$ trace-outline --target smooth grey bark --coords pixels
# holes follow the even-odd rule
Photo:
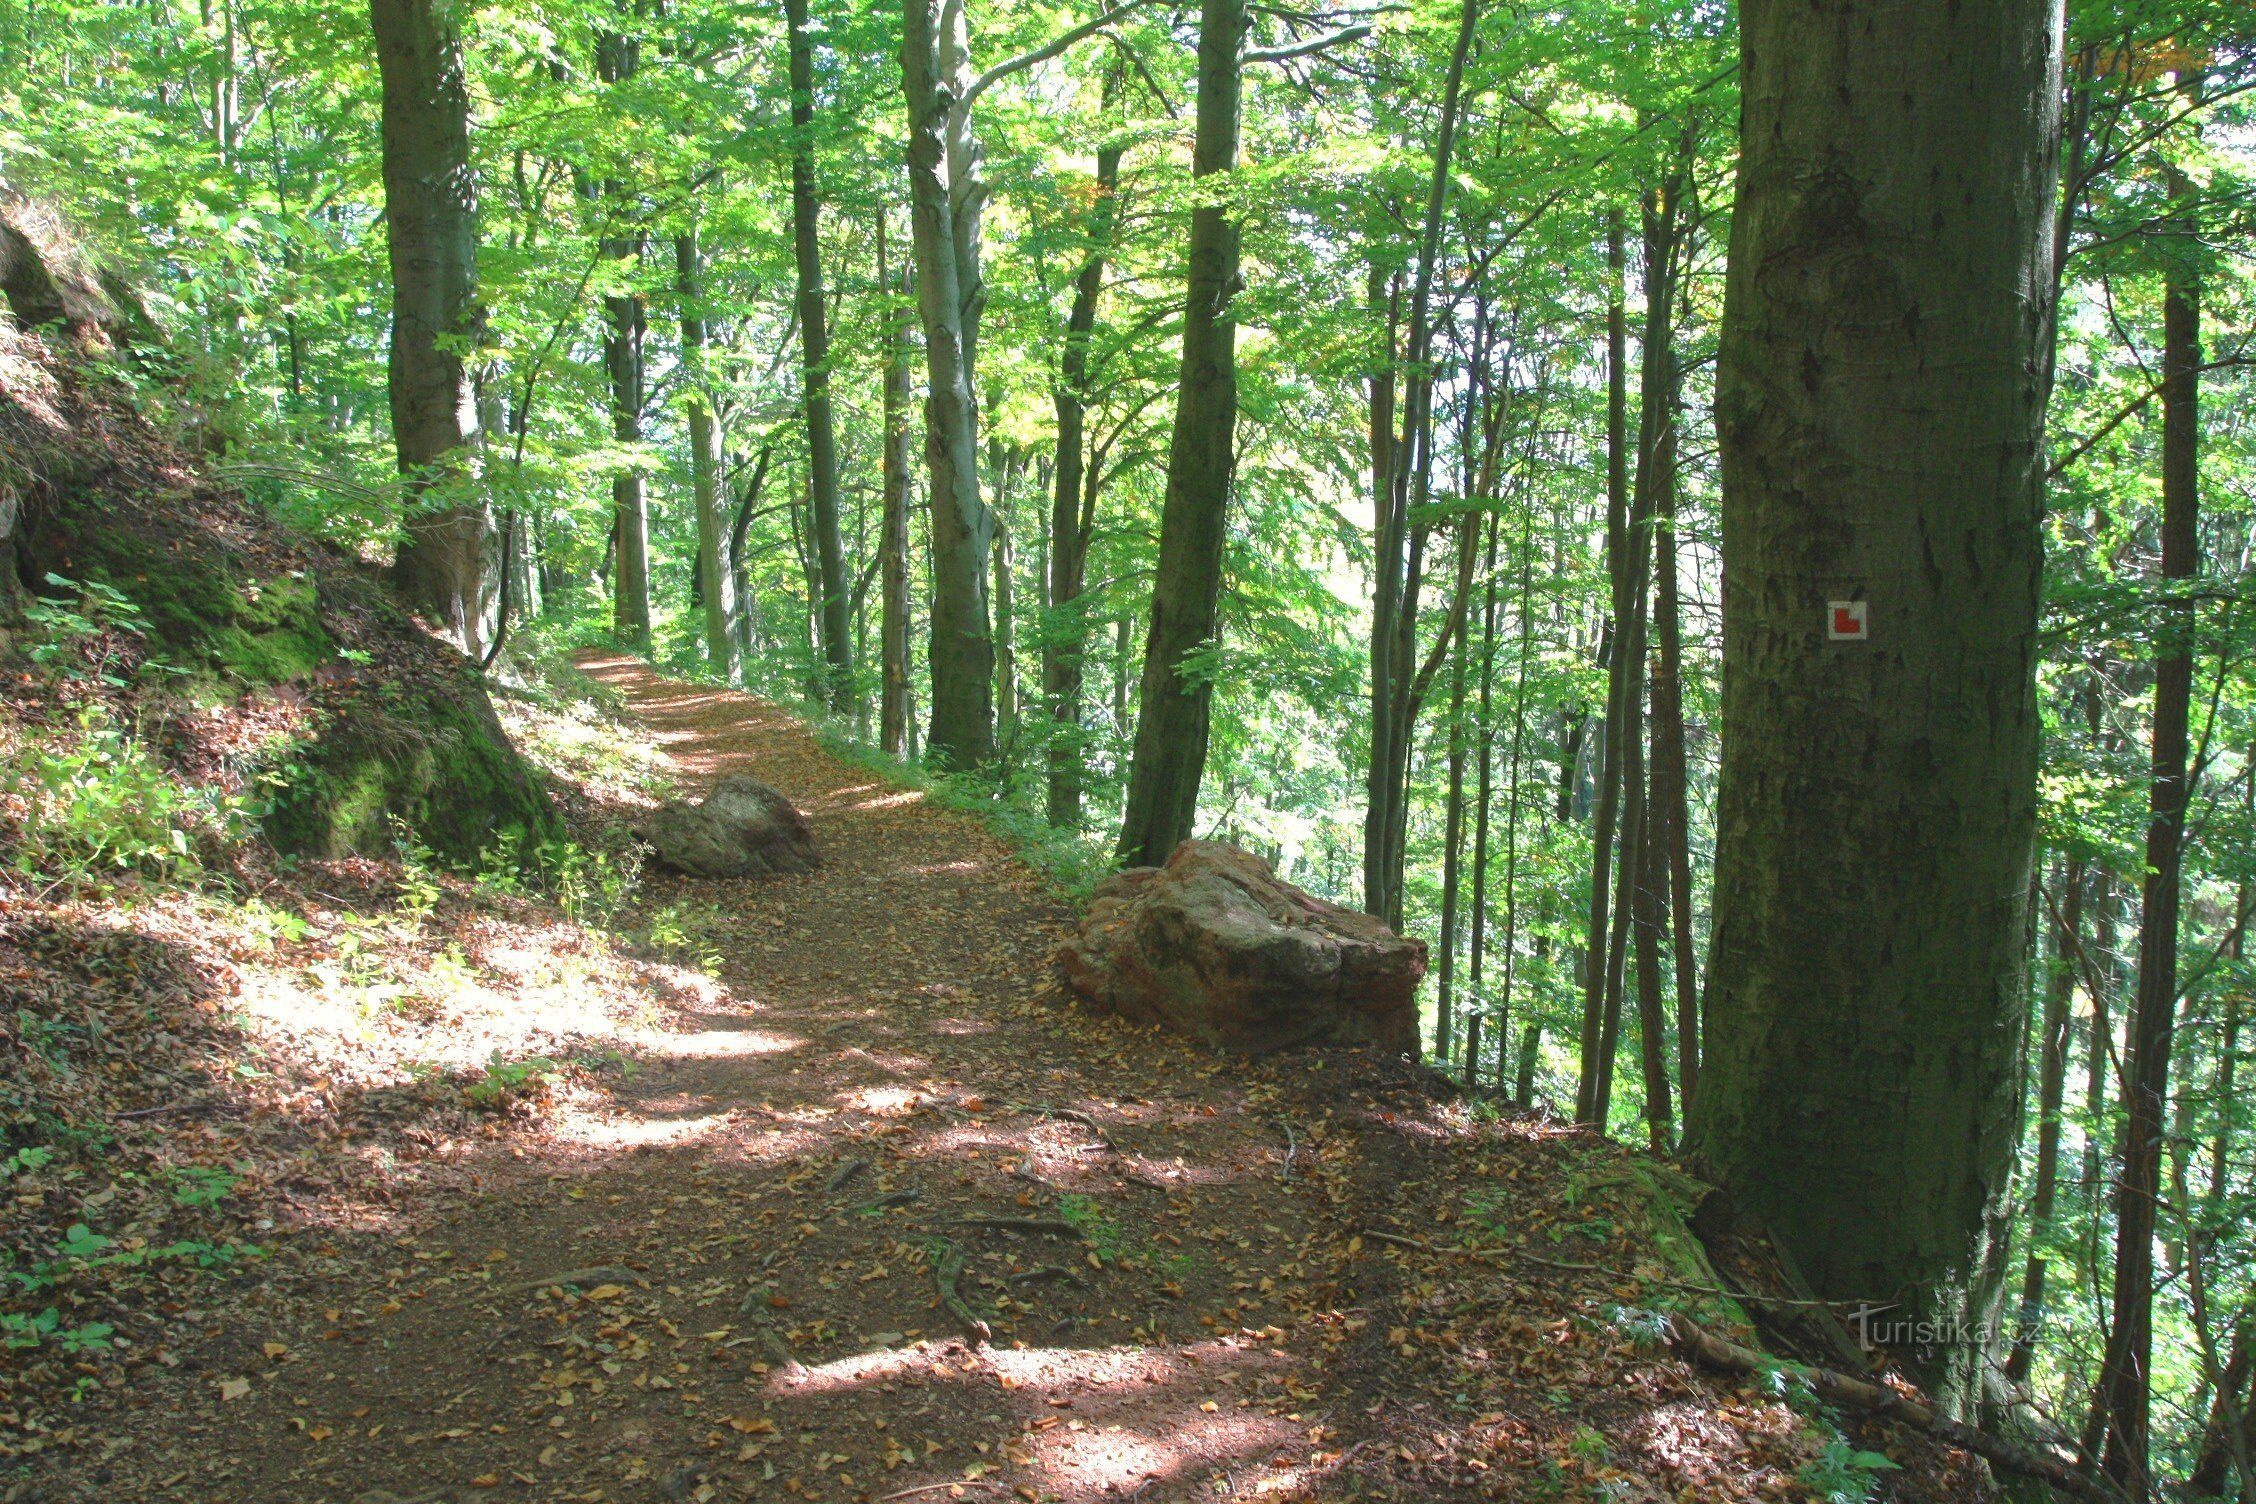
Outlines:
[[[1161,522],[1160,544],[1119,855],[1126,866],[1158,866],[1192,833],[1209,738],[1212,682],[1206,671],[1186,672],[1185,659],[1216,642],[1227,507],[1234,469],[1236,420],[1235,321],[1229,306],[1240,286],[1238,229],[1226,205],[1211,194],[1194,209],[1190,234],[1188,290],[1178,393]],[[1246,0],[1202,0],[1193,173],[1209,187],[1235,170],[1239,153],[1241,68],[1238,48],[1246,26]]]
[[[2002,1291],[2004,1219],[2019,1109],[2026,908],[2034,820],[2043,353],[2049,337],[2050,236],[2060,77],[2058,13],[2049,0],[1877,8],[1856,0],[1750,0],[1741,10],[1741,144],[1718,375],[1724,581],[1722,758],[1706,1045],[1687,1149],[1783,1238],[1820,1296],[1894,1303],[1957,1339],[1915,1355],[1948,1412],[1970,1415]],[[1834,600],[1864,605],[1868,639],[1828,640]]]
[[[709,667],[727,683],[737,683],[742,675],[731,625],[735,615],[735,582],[729,564],[722,498],[724,438],[707,362],[708,329],[704,311],[703,258],[695,225],[675,238],[677,289],[681,304],[683,362],[689,387],[687,399],[694,510],[698,549],[696,579]]]
[[[964,318],[967,286],[959,259],[950,146],[955,100],[942,69],[940,0],[905,0],[902,55],[903,85],[909,125],[908,160],[917,299],[924,334],[927,380],[925,407],[932,566],[931,649],[932,704],[927,756],[941,768],[971,769],[993,756],[993,662],[987,575],[990,523],[979,485],[977,419],[972,387],[972,349]],[[959,6],[949,24],[962,25]],[[977,287],[976,265],[967,285]]]
[[[391,576],[403,598],[467,653],[481,657],[492,625],[487,572],[493,540],[492,518],[468,465],[481,440],[475,385],[464,347],[484,333],[477,283],[477,193],[469,156],[469,101],[458,14],[450,0],[372,0],[370,14],[382,84],[383,173],[393,308],[388,371],[389,401],[397,459],[411,498]]]
[[[880,536],[880,746],[888,755],[906,755],[910,717],[909,474],[908,422],[911,353],[906,312],[888,312],[885,319],[886,339],[881,408],[883,428],[881,475],[882,501]],[[877,242],[880,293],[888,299],[895,295],[887,263],[886,216],[880,215]]]
[[[647,480],[638,464],[631,464],[612,480],[614,522],[613,629],[621,644],[646,655],[651,649],[651,625]],[[645,404],[647,308],[640,293],[607,294],[605,352],[614,439],[625,446],[642,442]],[[604,32],[596,40],[598,78],[608,85],[632,78],[639,69],[640,42],[630,37]],[[643,251],[640,235],[610,235],[602,239],[602,255],[615,262],[639,261]],[[612,180],[603,185],[604,196],[615,204],[627,193],[624,185]]]
[[[820,203],[814,160],[813,53],[806,0],[785,0],[792,123],[792,217],[804,403],[810,470],[810,521],[819,595],[818,621],[826,673],[826,700],[834,713],[847,713],[854,700],[851,612],[841,531],[839,473],[830,387],[828,317],[819,235]]]

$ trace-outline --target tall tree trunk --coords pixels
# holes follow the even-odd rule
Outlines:
[[[1603,1129],[1607,1104],[1598,1096],[1608,1070],[1605,1019],[1609,1003],[1611,904],[1616,829],[1624,787],[1620,763],[1631,669],[1623,645],[1634,585],[1629,563],[1626,311],[1624,234],[1620,210],[1609,210],[1606,233],[1609,292],[1607,323],[1607,553],[1611,585],[1611,640],[1608,655],[1608,703],[1593,822],[1589,918],[1585,954],[1577,1106],[1577,1120]]]
[[[2105,1417],[2104,1474],[2138,1498],[2149,1488],[2153,1259],[2178,987],[2177,956],[2182,894],[2182,854],[2188,798],[2189,728],[2195,612],[2190,598],[2164,604],[2157,632],[2150,795],[2135,1000],[2128,1030],[2124,1135],[2116,1194],[2116,1243],[2111,1320],[2095,1409]],[[2198,571],[2200,288],[2189,227],[2173,229],[2164,300],[2161,574],[2165,583],[2191,580]],[[2172,190],[2182,198],[2188,191],[2181,181]]]
[[[1488,867],[1494,775],[1494,662],[1496,649],[1498,544],[1502,520],[1493,513],[1488,519],[1483,594],[1481,664],[1478,697],[1478,728],[1474,756],[1476,772],[1468,990],[1483,1015],[1488,1013],[1483,984],[1488,922]],[[1497,1075],[1501,1081],[1509,1039],[1507,1014],[1500,1010],[1492,1016],[1499,1060]],[[1477,1052],[1469,1047],[1464,1078],[1469,1087],[1479,1085]]]
[[[708,666],[727,683],[739,682],[741,671],[731,627],[735,613],[734,580],[729,566],[722,491],[724,441],[706,357],[708,333],[703,304],[703,260],[695,225],[675,239],[677,282],[681,305],[683,364],[691,389],[688,398],[688,424],[698,550],[696,584],[701,606]]]
[[[1435,1058],[1446,1065],[1453,1053],[1456,962],[1459,938],[1459,901],[1465,816],[1465,707],[1468,678],[1467,654],[1469,613],[1460,613],[1454,618],[1447,745],[1447,777],[1439,947],[1435,969],[1437,992]],[[1469,514],[1463,520],[1460,547],[1469,553],[1477,549],[1483,530],[1477,514]]]
[[[1666,934],[1668,870],[1665,848],[1650,814],[1653,800],[1647,799],[1648,816],[1641,826],[1635,884],[1629,905],[1634,929],[1635,967],[1648,1142],[1656,1152],[1667,1152],[1673,1136],[1661,956]]]
[[[2201,1451],[2187,1480],[2186,1491],[2196,1498],[2223,1498],[2228,1481],[2237,1476],[2243,1489],[2239,1497],[2246,1501],[2256,1458],[2256,1412],[2251,1411],[2251,1378],[2256,1375],[2256,1322],[2245,1315],[2235,1328],[2206,1423]]]
[[[977,288],[978,269],[960,267],[951,144],[954,96],[943,86],[939,0],[905,0],[902,63],[909,131],[908,154],[916,292],[924,335],[927,376],[926,432],[932,560],[931,649],[932,704],[927,757],[944,770],[973,768],[993,756],[993,646],[987,584],[990,521],[980,492],[977,417],[973,393],[971,336],[965,320],[966,296]],[[949,24],[961,25],[959,5]]]
[[[1135,664],[1134,619],[1124,616],[1115,621],[1114,672],[1111,690],[1111,717],[1116,734],[1123,738],[1132,737],[1134,729],[1129,708],[1134,688],[1133,681]]]
[[[1365,821],[1365,909],[1397,928],[1401,928],[1411,733],[1430,674],[1413,674],[1410,664],[1416,653],[1417,591],[1426,526],[1412,522],[1429,495],[1432,459],[1431,297],[1438,263],[1465,66],[1478,20],[1479,0],[1461,0],[1458,29],[1445,80],[1404,348],[1407,383],[1402,442],[1374,442],[1374,459],[1387,458],[1386,484],[1377,519],[1375,568],[1378,572],[1372,636],[1373,742]]]
[[[1014,457],[990,444],[998,460],[993,551],[996,660],[996,707],[998,727],[1006,746],[1014,744],[1018,707],[1017,680],[1015,572],[1016,563],[1009,507],[1015,463]]]
[[[828,318],[819,236],[820,202],[815,172],[812,38],[809,33],[807,0],[785,0],[793,129],[792,170],[793,237],[810,476],[810,525],[820,591],[818,616],[826,677],[826,700],[833,713],[847,713],[854,700],[851,606],[841,533],[839,475],[830,389]]]
[[[1089,357],[1117,215],[1121,147],[1107,143],[1097,152],[1094,202],[1091,206],[1084,257],[1076,281],[1053,398],[1057,426],[1051,519],[1050,608],[1043,638],[1043,687],[1052,724],[1048,741],[1048,819],[1052,825],[1079,828],[1085,778],[1082,696],[1088,625],[1080,601],[1086,582],[1086,564],[1093,528],[1094,477],[1084,473],[1089,464],[1085,431],[1090,378]],[[1108,77],[1104,98],[1110,104],[1115,87]]]
[[[881,652],[880,745],[888,755],[906,755],[910,717],[909,475],[908,416],[911,358],[907,314],[891,305],[895,292],[886,259],[886,215],[880,214],[877,241],[880,293],[886,301],[884,367],[882,389],[882,517],[880,534]],[[905,271],[900,291],[906,292]]]
[[[1201,202],[1193,211],[1182,359],[1138,716],[1119,854],[1127,865],[1160,865],[1193,830],[1208,744],[1212,683],[1208,664],[1185,667],[1187,657],[1216,646],[1227,506],[1234,471],[1237,404],[1234,318],[1229,305],[1240,287],[1238,230],[1221,202]],[[1202,0],[1193,179],[1227,176],[1236,168],[1240,135],[1241,40],[1246,27],[1246,0]]]
[[[1678,1086],[1683,1112],[1689,1115],[1699,1073],[1700,1049],[1699,972],[1695,937],[1688,798],[1688,756],[1683,700],[1683,666],[1676,520],[1681,371],[1672,343],[1658,369],[1664,388],[1654,410],[1661,429],[1652,441],[1652,480],[1656,521],[1654,627],[1657,652],[1651,673],[1653,792],[1647,818],[1662,862],[1668,896],[1678,1042]],[[1687,128],[1686,155],[1697,139]]]
[[[613,577],[615,635],[631,650],[647,654],[651,647],[651,627],[647,481],[637,460],[614,476],[612,484],[616,548]],[[605,348],[614,439],[624,446],[642,441],[645,397],[647,314],[643,296],[629,291],[604,298],[608,325]],[[605,32],[597,37],[597,72],[603,82],[613,85],[633,77],[639,69],[639,40]],[[605,258],[617,262],[639,261],[643,246],[640,235],[614,235],[605,238],[601,248]],[[626,185],[612,180],[602,185],[615,217],[623,217]]]
[[[1626,956],[1633,930],[1641,923],[1637,907],[1647,861],[1660,859],[1647,822],[1650,789],[1645,768],[1647,646],[1652,605],[1654,534],[1660,495],[1670,481],[1661,468],[1675,459],[1669,439],[1674,393],[1673,325],[1680,186],[1690,167],[1693,137],[1687,130],[1679,164],[1661,184],[1644,194],[1642,227],[1645,309],[1640,355],[1640,396],[1634,471],[1618,561],[1615,650],[1609,662],[1613,719],[1606,758],[1616,771],[1621,809],[1620,842],[1612,916],[1607,916],[1603,1009],[1594,1076],[1587,1072],[1577,1100],[1581,1120],[1603,1128],[1609,1110],[1624,997]],[[1666,1108],[1666,1082],[1647,1082],[1648,1111]],[[1616,422],[1615,400],[1627,401],[1618,375],[1609,384],[1609,426]],[[1658,1009],[1657,993],[1640,992],[1640,1014]],[[1601,916],[1598,887],[1593,885],[1594,935]],[[1609,249],[1618,247],[1618,215]]]
[[[2067,1063],[2086,870],[2085,858],[2075,855],[2066,860],[2055,901],[2059,904],[2039,1038],[2037,1146],[2029,1195],[2028,1234],[2033,1244],[2047,1239],[2055,1211]],[[2016,1383],[2027,1382],[2042,1316],[2047,1278],[2047,1250],[2033,1245],[2026,1258],[2015,1338],[2005,1364],[2006,1377]]]
[[[491,625],[486,574],[493,533],[490,513],[467,463],[480,438],[474,385],[467,353],[485,332],[477,289],[477,198],[469,157],[469,97],[457,12],[448,0],[371,0],[371,19],[382,82],[383,173],[393,308],[389,361],[389,398],[396,454],[411,497],[392,573],[402,597],[472,657],[482,656]]]
[[[752,660],[757,622],[757,598],[752,586],[748,542],[748,528],[763,490],[773,451],[771,446],[764,445],[755,460],[753,471],[738,502],[729,534],[728,560],[737,610],[732,626],[739,664],[748,668]]]
[[[1961,1340],[1917,1356],[1949,1412],[1970,1414],[2003,1286],[2001,1236],[2017,1122],[2038,721],[2035,694],[2043,396],[2033,376],[2049,336],[2050,216],[2060,77],[2058,10],[2046,0],[1875,9],[1841,0],[1750,0],[1741,11],[1741,149],[1716,400],[1723,475],[1724,724],[1705,1050],[1687,1149],[1783,1238],[1820,1296],[1893,1302]]]

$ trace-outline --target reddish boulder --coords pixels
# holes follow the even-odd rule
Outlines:
[[[1364,1045],[1413,1054],[1417,1046],[1417,990],[1428,966],[1425,943],[1401,937],[1375,918],[1325,902],[1277,878],[1267,861],[1226,843],[1186,840],[1163,868],[1133,868],[1101,883],[1081,927],[1060,949],[1058,961],[1071,990],[1096,1007],[1182,1031],[1226,1052],[1256,1054],[1314,1044]]]

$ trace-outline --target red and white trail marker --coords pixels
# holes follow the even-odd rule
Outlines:
[[[1868,615],[1868,603],[1864,601],[1834,601],[1827,604],[1827,636],[1830,641],[1863,641],[1869,638]]]

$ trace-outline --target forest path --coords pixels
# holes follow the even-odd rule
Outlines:
[[[1228,1063],[1048,995],[1048,954],[1069,917],[981,824],[842,763],[782,709],[742,694],[666,681],[632,659],[587,655],[582,669],[617,690],[690,793],[739,770],[776,785],[809,815],[826,864],[807,877],[711,883],[651,875],[648,898],[708,911],[693,931],[721,960],[712,980],[686,970],[660,1039],[610,1095],[560,1103],[546,1128],[464,1162],[466,1183],[432,1191],[389,1237],[362,1239],[267,1304],[262,1330],[230,1331],[198,1367],[259,1382],[216,1397],[208,1377],[146,1411],[126,1471],[147,1497],[378,1504],[398,1500],[874,1500],[960,1497],[1073,1501],[1489,1494],[1502,1479],[1477,1458],[1501,1414],[1473,1417],[1456,1346],[1427,1321],[1398,1251],[1354,1236],[1373,1224],[1424,1233],[1449,1218],[1443,1176],[1483,1168],[1568,1150],[1557,1133],[1504,1136],[1433,1100],[1408,1064],[1345,1053],[1269,1067]],[[960,1290],[993,1332],[979,1345],[939,1298],[935,1266],[961,1255]],[[977,1219],[1031,1219],[1055,1230],[977,1226]]]

